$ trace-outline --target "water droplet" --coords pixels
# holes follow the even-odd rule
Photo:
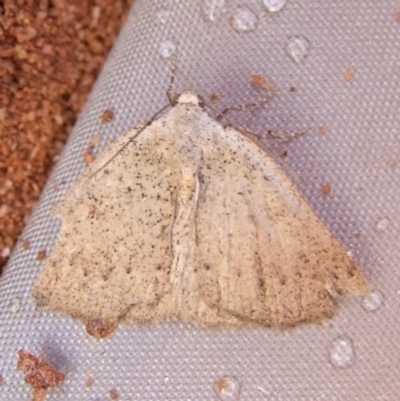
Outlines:
[[[176,51],[176,46],[172,41],[166,40],[160,44],[159,51],[162,56],[162,57],[167,58],[171,57]]]
[[[224,401],[234,401],[239,399],[240,391],[240,384],[236,379],[232,377],[227,376],[221,378],[214,383],[214,390],[219,400]]]
[[[302,36],[296,36],[289,38],[286,47],[287,52],[289,55],[295,62],[300,63],[306,58],[309,52],[310,48],[310,43],[307,38],[306,38]]]
[[[368,296],[363,297],[363,299],[362,303],[364,308],[369,311],[374,311],[378,309],[382,304],[384,299],[382,294],[378,291],[374,291]]]
[[[219,20],[226,12],[226,1],[224,0],[202,0],[202,12],[206,19],[214,23],[215,22]]]
[[[332,365],[338,368],[342,368],[342,369],[350,367],[353,363],[355,359],[355,355],[354,350],[353,343],[351,339],[345,336],[340,336],[332,341],[328,348],[329,355],[329,359]]]
[[[264,6],[269,10],[267,11],[274,12],[272,13],[278,12],[283,9],[283,8],[286,4],[286,0],[263,0],[263,2]]]
[[[157,11],[155,15],[155,19],[157,23],[164,24],[167,22],[171,14],[170,10],[166,9],[167,8],[162,8]]]
[[[21,300],[19,298],[15,298],[10,302],[9,307],[9,309],[12,313],[16,313],[20,310],[21,306]]]
[[[375,226],[375,230],[381,232],[386,231],[388,228],[390,224],[390,222],[388,218],[384,217],[385,218],[381,218],[376,222]]]
[[[231,18],[231,23],[233,27],[236,31],[242,32],[251,31],[255,29],[258,21],[257,17],[251,10],[246,7],[239,7],[235,12]]]

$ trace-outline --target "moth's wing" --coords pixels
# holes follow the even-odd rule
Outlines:
[[[208,306],[207,312],[200,304],[198,313],[203,324],[212,325],[230,323],[242,325],[252,322],[268,326],[280,327],[291,326],[303,322],[320,322],[332,316],[335,311],[335,298],[341,294],[360,294],[369,292],[369,285],[362,273],[343,248],[317,217],[271,157],[254,143],[235,130],[231,129],[213,135],[211,146],[204,146],[202,167],[199,173],[201,183],[196,214],[196,257],[195,268],[200,299]]]
[[[136,132],[130,132],[111,145],[88,169],[56,208],[56,214],[61,220],[62,226],[60,236],[51,255],[48,259],[35,287],[34,295],[39,305],[71,315],[84,321],[93,332],[106,330],[107,325],[114,325],[120,320],[146,321],[152,319],[159,301],[170,293],[169,273],[171,265],[171,255],[169,233],[173,216],[173,200],[179,168],[174,161],[174,154],[170,152],[167,138],[171,133],[164,134],[159,121],[146,128],[129,146],[123,147]]]

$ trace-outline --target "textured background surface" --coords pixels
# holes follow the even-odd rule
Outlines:
[[[400,390],[396,366],[400,363],[399,331],[400,281],[398,264],[400,253],[397,240],[400,230],[399,189],[400,185],[399,138],[400,23],[396,1],[327,2],[309,1],[300,3],[288,0],[284,9],[275,14],[268,13],[261,1],[229,2],[224,16],[212,23],[201,10],[201,1],[142,1],[138,0],[110,57],[56,169],[22,237],[32,245],[28,251],[19,243],[0,281],[0,374],[5,381],[0,389],[0,400],[28,399],[31,391],[15,368],[19,348],[44,356],[68,377],[60,388],[49,391],[48,400],[78,399],[107,400],[111,389],[116,389],[121,400],[216,400],[212,384],[222,377],[229,377],[240,389],[239,396],[220,395],[224,400],[396,400]],[[60,225],[49,213],[50,207],[59,200],[86,166],[82,156],[94,134],[103,137],[95,152],[101,151],[109,141],[136,124],[146,121],[166,102],[165,92],[170,76],[170,63],[159,51],[167,39],[177,46],[179,58],[175,92],[189,86],[206,98],[216,92],[220,100],[212,104],[219,108],[259,98],[261,94],[249,84],[251,74],[262,74],[278,88],[279,94],[261,109],[235,113],[230,118],[256,132],[310,130],[303,137],[285,144],[264,140],[317,213],[351,253],[368,277],[376,293],[374,302],[356,298],[342,299],[337,317],[323,327],[308,326],[283,333],[271,330],[209,331],[175,323],[143,328],[120,327],[111,339],[98,341],[89,337],[80,323],[37,310],[31,300],[31,290],[42,265],[36,255],[41,249],[51,253]],[[257,21],[255,30],[238,32],[232,26],[238,7],[243,5],[254,14]],[[294,36],[308,42],[309,48],[303,61],[297,63],[286,49]],[[101,115],[106,108],[114,111],[114,119],[108,123],[102,122]],[[340,338],[344,355],[332,352]],[[323,195],[321,188],[328,183],[332,189],[330,195]],[[91,388],[84,386],[89,377],[95,381]],[[289,154],[284,160],[280,156],[284,150]],[[321,135],[320,126],[326,127],[326,133]]]
[[[89,93],[126,18],[133,0],[81,0],[55,1],[8,0],[0,2],[0,275],[12,251],[28,220],[49,176],[50,170],[59,159],[62,148],[87,100]]]

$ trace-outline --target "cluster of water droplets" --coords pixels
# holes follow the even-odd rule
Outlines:
[[[259,22],[259,18],[256,13],[246,6],[242,5],[229,13],[229,21],[234,30],[238,32],[248,32],[256,29]],[[204,18],[212,23],[216,23],[224,19],[228,11],[227,0],[201,0],[201,11]],[[302,63],[309,53],[310,49],[310,41],[305,37],[300,35],[288,38],[285,46],[287,54],[297,63]],[[263,0],[263,7],[270,13],[278,13],[286,6],[287,0]],[[164,40],[159,47],[159,52],[163,58],[169,58],[175,54],[176,50],[176,46],[171,40]],[[156,12],[155,17],[156,22],[160,24],[166,24],[171,16],[171,12],[166,8],[161,8]]]
[[[354,345],[352,339],[345,335],[342,335],[333,340],[328,346],[328,354],[329,360],[332,365],[337,368],[344,369],[349,367],[354,364],[355,360],[355,356]],[[379,309],[382,305],[384,301],[384,298],[381,292],[377,291],[372,291],[369,295],[362,297],[362,305],[364,309],[370,312],[373,312]]]
[[[238,7],[230,14],[229,21],[234,29],[239,32],[246,32],[255,30],[258,24],[258,16],[249,8],[243,5]],[[227,13],[227,4],[226,0],[201,0],[201,8],[204,18],[210,22],[215,23],[223,19],[223,18]],[[276,13],[283,9],[286,4],[286,0],[263,0],[264,7],[271,13]]]

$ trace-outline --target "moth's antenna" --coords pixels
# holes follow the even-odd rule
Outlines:
[[[91,174],[89,178],[91,178],[103,169],[117,157],[138,135],[155,120],[158,116],[160,114],[164,111],[169,107],[170,107],[170,104],[168,104],[164,106],[154,114],[150,120],[142,127],[130,138],[128,142],[125,143],[117,153],[113,156],[101,167],[92,174]]]
[[[228,107],[221,111],[207,103],[207,107],[216,113],[216,120],[224,119],[229,124],[234,127],[240,132],[251,139],[254,137],[261,140],[266,135],[256,133],[244,127],[241,127],[236,124],[227,116],[230,111],[241,111],[255,107],[261,107],[268,103],[278,92],[274,85],[261,75],[252,75],[251,80],[251,84],[256,87],[263,89],[266,95],[257,101],[253,101],[246,103]],[[305,129],[292,133],[286,133],[282,135],[272,130],[267,130],[267,135],[272,139],[276,139],[284,141],[290,141],[305,134],[309,129]]]
[[[219,110],[215,107],[207,103],[204,104],[210,109],[217,114],[216,118],[217,120],[220,118],[224,119],[230,126],[234,127],[240,132],[251,140],[254,141],[254,137],[259,138],[259,135],[243,127],[240,127],[227,116],[227,112],[233,109],[231,107],[222,111]],[[243,109],[241,108],[241,110],[245,110]]]
[[[173,93],[173,86],[175,81],[176,73],[178,62],[178,54],[177,52],[172,55],[171,60],[171,75],[169,84],[167,88],[167,98],[168,98],[171,105],[172,106],[176,105],[177,99],[177,95]]]
[[[232,106],[227,108],[221,112],[219,114],[216,118],[226,118],[226,114],[232,111],[242,111],[250,108],[257,107],[261,107],[268,103],[272,99],[278,94],[277,88],[268,80],[264,76],[257,74],[251,76],[250,84],[256,89],[265,91],[263,97],[256,101],[253,101],[246,103]]]
[[[141,128],[135,133],[133,137],[130,138],[128,142],[124,144],[122,148],[104,165],[93,173],[89,178],[91,178],[96,174],[103,169],[117,157],[142,131],[147,127],[164,111],[169,107],[175,105],[177,101],[177,95],[173,93],[173,87],[175,80],[178,61],[178,54],[176,51],[171,58],[171,75],[169,84],[167,88],[167,97],[169,101],[169,104],[163,107],[153,115],[151,119]]]

